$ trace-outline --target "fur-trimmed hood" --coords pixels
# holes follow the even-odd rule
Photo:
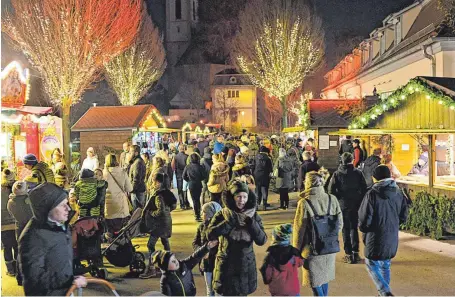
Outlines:
[[[226,207],[233,211],[237,211],[236,205],[235,204],[234,197],[228,190],[224,196],[223,194],[223,202],[225,206]],[[255,194],[253,191],[249,191],[248,196],[248,200],[245,206],[245,210],[256,208],[257,199]]]

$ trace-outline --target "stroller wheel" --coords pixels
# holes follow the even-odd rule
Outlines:
[[[138,275],[144,273],[146,266],[144,261],[140,260],[134,260],[133,263],[130,264],[130,272],[135,273]]]
[[[108,273],[107,269],[103,268],[96,268],[94,267],[90,272],[91,276],[98,278],[105,279],[107,279],[108,275]]]
[[[134,258],[137,262],[137,260],[145,262],[143,261],[145,261],[145,257],[143,253],[139,252],[135,252],[135,254]]]

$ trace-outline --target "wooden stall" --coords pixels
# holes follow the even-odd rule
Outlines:
[[[448,197],[455,197],[455,82],[455,78],[417,77],[404,86],[394,92],[386,99],[382,100],[370,108],[364,113],[353,119],[347,129],[329,133],[331,135],[351,135],[359,137],[369,138],[370,148],[381,147],[383,153],[391,156],[393,163],[402,175],[396,179],[400,185],[408,190],[412,197],[418,192],[423,190],[434,195],[444,195]]]

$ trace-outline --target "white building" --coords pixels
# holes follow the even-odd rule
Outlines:
[[[455,77],[455,38],[443,24],[444,14],[438,7],[438,0],[420,0],[400,11],[392,14],[384,19],[383,26],[371,32],[370,37],[364,41],[325,75],[327,86],[322,91],[322,97],[330,99],[345,98],[361,98],[368,95],[373,95],[375,89],[378,94],[386,96],[415,77],[422,76]]]

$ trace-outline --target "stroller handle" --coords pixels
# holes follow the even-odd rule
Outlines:
[[[116,290],[114,285],[111,283],[103,279],[95,278],[86,278],[87,282],[87,286],[89,284],[96,284],[108,287],[112,292],[114,295],[115,296],[119,296],[119,295]],[[74,283],[67,292],[66,295],[67,296],[74,296],[74,292],[77,288],[78,289],[79,296],[82,296],[82,289],[84,288],[78,288],[77,287]]]

